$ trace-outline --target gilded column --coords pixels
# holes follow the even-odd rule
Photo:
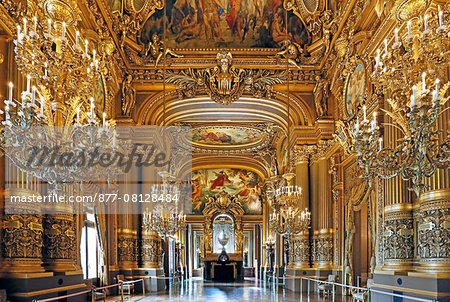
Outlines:
[[[331,180],[330,178],[328,160],[327,158],[322,157],[313,164],[315,174],[313,186],[315,188],[312,203],[317,205],[314,217],[317,221],[314,223],[313,244],[313,265],[315,268],[326,269],[331,269],[333,260],[333,239],[332,216]]]
[[[383,270],[393,270],[399,272],[404,272],[412,269],[412,263],[414,256],[414,233],[413,205],[411,202],[411,193],[407,189],[408,183],[402,180],[400,176],[384,181],[384,198],[385,202],[384,213],[384,263]],[[394,147],[398,139],[402,137],[402,133],[394,127],[384,127],[385,147]],[[388,124],[392,122],[389,117],[385,117]]]
[[[50,214],[46,214],[43,219],[44,237],[44,245],[43,254],[46,270],[54,272],[58,274],[81,274],[81,269],[78,264],[78,260],[79,250],[77,236],[78,232],[77,217],[74,213],[73,205],[69,204],[48,204]],[[63,194],[67,196],[71,196],[76,195],[73,186],[64,186],[59,194]],[[88,187],[93,190],[95,186],[86,185],[83,189],[84,193],[89,191]]]
[[[419,214],[419,222],[417,232],[417,255],[420,265],[417,270],[429,273],[450,273],[450,190],[447,184],[447,188],[433,190],[422,194],[420,199]]]
[[[289,251],[289,268],[308,268],[309,266],[310,251],[309,236],[309,228],[299,234],[292,237],[290,244]],[[295,173],[296,175],[295,182],[296,180],[296,185],[302,188],[303,197],[300,203],[298,204],[299,210],[309,209],[309,171],[308,164],[309,164],[307,155],[299,156],[297,154],[296,159]]]
[[[429,190],[421,195],[419,200],[418,215],[417,244],[417,259],[420,265],[416,270],[429,273],[450,273],[450,169],[438,169],[434,175],[426,180]],[[441,115],[437,122],[437,129],[442,129],[439,139],[440,144],[447,138],[450,132],[450,110],[445,110]],[[450,104],[447,102],[447,109],[449,109]]]

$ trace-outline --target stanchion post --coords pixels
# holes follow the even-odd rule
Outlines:
[[[335,284],[333,281],[332,286],[332,301],[334,302],[335,300]]]
[[[94,302],[95,302],[95,292],[94,288],[91,288],[91,301]]]
[[[303,277],[300,277],[300,293],[301,297],[300,295],[300,301],[303,301],[303,294],[302,289]]]
[[[308,277],[307,284],[308,295],[307,298],[308,296],[308,301],[310,301],[310,281]]]
[[[120,281],[120,285],[121,297],[121,302],[125,301],[124,300],[123,285],[123,281]]]
[[[142,289],[143,295],[145,298],[145,286],[144,277],[142,280]]]

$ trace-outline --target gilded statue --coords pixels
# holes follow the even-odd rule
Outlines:
[[[136,91],[132,84],[132,77],[131,75],[127,75],[125,80],[122,84],[122,114],[126,116],[131,116],[132,110],[134,109],[136,98]]]
[[[235,235],[236,240],[235,244],[235,248],[237,252],[242,252],[243,246],[243,233],[242,224],[241,222],[237,222],[236,224]]]
[[[305,53],[303,47],[299,44],[295,42],[293,42],[289,40],[283,40],[281,50],[276,53],[275,56],[271,57],[272,58],[283,58],[287,59],[289,63],[295,66],[296,68],[301,69],[301,68],[298,62],[300,57]]]
[[[155,66],[156,68],[161,59],[167,57],[165,56],[170,55],[177,58],[181,58],[185,56],[176,53],[171,49],[167,47],[164,47],[164,44],[160,39],[157,33],[153,33],[151,40],[147,45],[146,48],[145,55],[147,58],[150,54],[152,56],[155,61]]]
[[[344,273],[346,278],[346,284],[349,285],[353,285],[353,246],[354,236],[356,232],[356,228],[354,224],[353,217],[354,217],[353,212],[354,211],[352,208],[348,210],[349,212],[348,217],[349,217],[347,226],[346,231],[347,239],[346,237],[345,248]]]
[[[316,81],[316,85],[313,91],[317,116],[320,117],[328,115],[327,110],[328,110],[327,101],[329,95],[328,90],[328,82],[326,79],[322,79],[319,75],[315,77]]]
[[[211,218],[207,217],[205,221],[204,232],[204,239],[205,249],[206,253],[212,251],[212,233],[211,222]]]
[[[322,39],[325,45],[325,54],[330,48],[330,46],[332,35],[337,29],[337,25],[335,24],[335,20],[332,20],[332,16],[330,11],[325,11],[323,16],[322,19],[323,24],[322,29]]]

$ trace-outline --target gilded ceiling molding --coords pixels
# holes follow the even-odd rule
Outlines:
[[[333,153],[336,148],[336,144],[335,140],[332,139],[328,140],[320,140],[317,144],[313,145],[298,145],[294,147],[293,152],[292,160],[292,164],[295,165],[301,162],[307,161],[309,158],[311,164],[320,159],[328,157]]]
[[[19,15],[20,7],[17,7],[14,1],[10,0],[4,0],[0,5],[0,28],[2,28],[8,35],[12,36],[16,30],[16,23],[13,18],[14,17],[18,19]]]
[[[286,128],[286,94],[276,91],[274,91],[271,99],[247,97],[245,94],[240,101],[229,105],[228,112],[230,116],[223,117],[221,111],[221,105],[214,102],[205,93],[200,96],[179,100],[177,90],[166,91],[165,104],[166,102],[166,124],[168,125],[179,122],[212,122],[211,118],[215,118],[219,120],[227,119],[226,123],[237,122],[236,117],[241,121],[243,116],[251,122],[258,122],[269,121],[281,127]],[[135,119],[138,125],[158,125],[162,123],[164,116],[163,109],[164,97],[160,85],[146,87],[148,95],[144,101],[143,99],[135,109]],[[309,107],[308,103],[299,96],[290,95],[291,107],[296,109],[291,113],[291,124],[306,126],[311,126],[314,116],[314,109]]]
[[[194,97],[197,93],[199,86],[204,87],[212,100],[220,104],[227,105],[237,101],[246,91],[250,92],[254,97],[261,98],[270,98],[273,89],[273,85],[285,83],[286,77],[286,72],[272,72],[265,69],[255,70],[238,68],[232,65],[232,56],[230,52],[223,51],[216,54],[217,64],[214,68],[206,69],[189,69],[176,74],[169,71],[166,82],[175,84],[179,95],[180,99]]]

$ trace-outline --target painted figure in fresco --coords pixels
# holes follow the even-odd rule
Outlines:
[[[199,3],[201,4],[201,8],[203,12],[203,19],[205,26],[205,31],[206,39],[211,39],[218,38],[219,40],[223,40],[222,35],[221,27],[219,21],[219,13],[218,15],[219,10],[225,10],[222,5],[218,0],[201,0]]]
[[[126,116],[131,116],[132,111],[135,105],[136,97],[136,91],[134,87],[132,85],[132,77],[131,75],[127,75],[125,80],[122,84],[122,114]]]
[[[217,133],[212,132],[208,132],[197,140],[202,141],[210,141],[223,143],[227,143],[231,142],[231,136],[226,134],[227,133],[219,132],[215,132]]]
[[[227,173],[222,170],[218,173],[214,173],[216,174],[216,178],[213,182],[210,187],[210,190],[215,190],[218,186],[219,188],[224,187],[225,184],[229,184],[233,183],[231,182]]]
[[[197,178],[192,180],[192,198],[194,209],[195,211],[199,211],[201,207],[203,198],[202,198],[204,195],[202,189],[203,191],[203,186],[202,186],[200,178]]]
[[[157,33],[153,33],[151,41],[148,43],[147,48],[145,54],[145,56],[151,55],[155,61],[155,66],[156,68],[160,60],[168,55],[178,58],[185,57],[182,55],[176,54],[172,49],[168,48],[164,48],[163,42],[160,39]]]

